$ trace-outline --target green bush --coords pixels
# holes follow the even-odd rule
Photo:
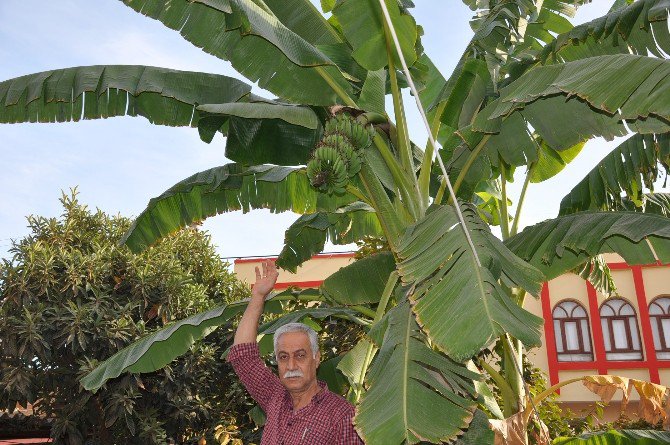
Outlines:
[[[33,403],[36,414],[53,419],[51,433],[57,442],[69,444],[98,443],[164,443],[169,437],[181,443],[213,431],[217,425],[234,425],[250,431],[254,428],[246,414],[251,405],[237,379],[221,356],[232,340],[232,325],[224,325],[194,347],[192,351],[161,370],[148,375],[125,375],[111,381],[94,395],[81,389],[78,379],[105,359],[140,337],[169,323],[222,303],[246,297],[249,289],[234,277],[217,255],[207,235],[195,228],[185,230],[166,238],[142,254],[134,255],[117,241],[131,224],[126,218],[88,210],[73,192],[60,198],[64,210],[61,218],[28,217],[30,234],[12,246],[11,255],[0,268],[0,409],[13,409],[17,404]]]

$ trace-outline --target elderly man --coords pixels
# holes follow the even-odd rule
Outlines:
[[[278,366],[279,377],[266,367],[260,356],[256,341],[259,321],[266,297],[272,290],[279,275],[273,262],[267,261],[262,264],[262,272],[256,267],[256,279],[249,304],[243,315],[235,335],[234,344],[227,358],[249,393],[263,409],[267,418],[261,445],[358,445],[363,443],[354,430],[352,422],[355,408],[343,398],[329,391],[325,383],[317,380],[316,373],[320,360],[316,332],[303,323],[290,323],[279,328],[274,334],[274,348]]]

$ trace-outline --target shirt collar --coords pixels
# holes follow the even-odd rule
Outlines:
[[[330,392],[325,382],[317,379],[317,383],[320,389],[312,398],[310,402],[306,407],[316,403],[320,403],[327,395],[328,392]],[[285,393],[284,398],[285,402],[292,406],[291,403],[292,403],[290,393],[284,387]]]

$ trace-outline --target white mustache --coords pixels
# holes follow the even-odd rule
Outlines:
[[[300,377],[303,377],[304,375],[302,371],[298,370],[290,370],[286,372],[285,371],[284,378]]]

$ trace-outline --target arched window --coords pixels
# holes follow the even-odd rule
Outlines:
[[[583,306],[574,301],[565,300],[556,305],[552,313],[554,326],[557,354],[559,361],[592,361],[593,359],[589,326],[587,313]]]
[[[626,300],[619,298],[610,298],[601,305],[600,312],[606,355],[607,360],[640,360],[643,358],[636,314],[634,309]]]
[[[656,354],[659,359],[670,359],[670,296],[662,296],[653,300],[649,306],[649,311]]]

